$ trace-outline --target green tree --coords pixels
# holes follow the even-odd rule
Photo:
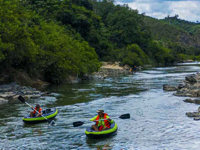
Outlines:
[[[128,45],[126,49],[123,51],[121,57],[123,65],[124,64],[126,64],[130,66],[134,66],[134,65],[138,66],[142,66],[146,63],[148,62],[148,57],[143,51],[137,44],[130,44],[132,45]]]
[[[61,83],[66,80],[67,77],[71,75],[81,75],[93,72],[97,70],[99,66],[99,61],[94,49],[86,42],[72,36],[72,32],[70,32],[64,27],[59,25],[53,21],[49,20],[47,22],[44,18],[33,12],[28,11],[20,2],[16,0],[8,1],[4,0],[0,0],[0,11],[1,9],[0,18],[0,59],[1,67],[5,66],[9,68],[23,69],[29,73],[29,75],[35,76],[37,74],[41,74],[48,81],[55,83]]]

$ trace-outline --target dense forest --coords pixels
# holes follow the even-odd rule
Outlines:
[[[200,24],[196,23],[192,23],[178,19],[178,16],[170,17],[160,20],[145,16],[144,14],[139,14],[137,10],[132,10],[126,5],[121,6],[117,5],[111,0],[104,0],[102,1],[92,0],[24,0],[0,0],[0,69],[2,73],[9,72],[9,70],[20,70],[26,72],[30,77],[39,78],[46,81],[59,84],[66,81],[68,76],[81,76],[97,71],[101,64],[100,61],[120,61],[122,65],[133,65],[142,66],[146,64],[150,64],[156,66],[166,66],[187,59],[200,59]]]

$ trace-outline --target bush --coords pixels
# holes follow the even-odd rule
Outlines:
[[[126,65],[124,64],[126,64],[130,66],[136,65],[137,66],[142,66],[146,63],[148,62],[148,57],[143,51],[137,44],[130,44],[132,45],[128,45],[127,48],[123,51],[122,52],[121,56],[122,64]]]

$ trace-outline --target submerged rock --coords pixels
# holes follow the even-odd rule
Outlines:
[[[196,112],[188,112],[185,114],[189,117],[195,117],[192,119],[196,120],[200,120],[200,107],[198,107],[198,111]]]
[[[15,83],[11,83],[11,84],[4,85],[0,85],[0,104],[9,103],[16,103],[20,102],[18,100],[18,96],[21,95],[25,98],[28,99],[34,99],[39,98],[44,95],[48,95],[46,93],[39,91],[34,88],[23,86],[21,86]]]
[[[200,104],[200,99],[193,99],[195,100],[191,99],[186,99],[182,101],[185,101],[183,102],[191,103]]]
[[[189,117],[200,117],[200,112],[188,112],[185,114]]]
[[[200,117],[194,117],[194,120],[200,120]]]

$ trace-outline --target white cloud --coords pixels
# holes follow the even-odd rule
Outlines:
[[[196,1],[180,0],[179,1],[171,0],[135,0],[132,2],[127,3],[131,9],[136,9],[140,12],[138,13],[145,13],[146,15],[161,19],[169,15],[172,16],[173,16],[176,14],[180,15],[179,16],[179,18],[191,21],[200,21],[200,1]],[[123,3],[118,1],[117,4],[123,4]]]
[[[200,2],[196,1],[180,1],[178,2],[170,2],[170,7],[169,7],[171,10],[171,14],[169,15],[173,15],[178,14],[181,19],[189,20],[191,21],[195,21],[199,20],[200,22]]]

